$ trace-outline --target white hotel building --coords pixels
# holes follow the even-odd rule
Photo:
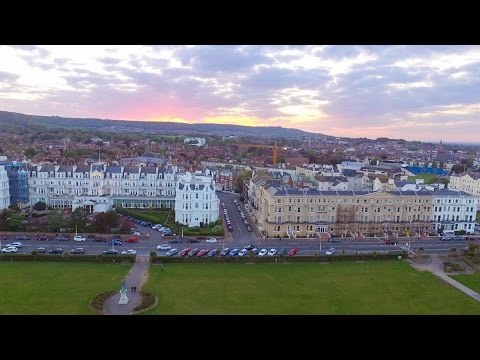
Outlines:
[[[10,203],[9,180],[7,174],[7,172],[4,166],[0,166],[0,210],[7,209],[10,204]]]
[[[108,211],[114,206],[133,208],[173,208],[175,197],[175,174],[176,168],[169,165],[162,167],[152,167],[108,166],[104,164],[95,164],[90,166],[42,165],[34,166],[29,168],[29,194],[31,206],[41,201],[54,208],[70,208],[74,210],[79,207],[83,207],[90,213]]]
[[[211,222],[215,222],[219,217],[219,200],[215,192],[215,182],[211,177],[199,175],[195,175],[188,172],[186,174],[178,177],[175,199],[175,220],[190,227],[199,226],[203,224],[207,225]]]
[[[468,234],[474,234],[474,227],[478,203],[478,198],[474,196],[461,191],[445,190],[437,190],[432,192],[432,218],[431,218],[433,230],[439,230],[443,225],[443,234],[448,235],[453,235],[455,231],[465,230]]]

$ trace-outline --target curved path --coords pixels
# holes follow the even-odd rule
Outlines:
[[[150,264],[149,257],[142,256],[137,256],[136,261],[127,275],[125,281],[127,292],[127,296],[130,301],[126,304],[119,304],[120,293],[118,292],[106,300],[103,313],[107,315],[131,315],[135,307],[141,304],[142,298],[140,291],[143,284],[146,280],[148,275],[148,269]],[[131,293],[131,287],[136,286],[136,293]]]
[[[469,296],[476,300],[480,302],[480,295],[476,292],[457,281],[452,278],[446,274],[443,269],[443,261],[437,254],[432,254],[430,263],[423,264],[410,262],[413,267],[419,270],[424,271],[429,271],[444,281],[448,283]]]

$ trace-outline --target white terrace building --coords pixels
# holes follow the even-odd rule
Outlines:
[[[104,164],[95,164],[88,166],[42,165],[34,166],[29,168],[29,194],[31,206],[41,201],[54,208],[70,208],[74,210],[79,207],[83,207],[90,213],[108,211],[114,206],[132,208],[152,208],[173,207],[175,194],[175,168],[170,166],[162,167],[148,167],[108,166]]]
[[[0,166],[0,210],[8,208],[10,204],[10,203],[9,180],[7,174],[7,172],[4,166]]]
[[[219,200],[215,192],[215,182],[211,177],[191,174],[188,171],[185,175],[179,176],[176,187],[175,204],[175,220],[180,223],[192,227],[206,225],[219,219]]]
[[[432,191],[433,202],[432,211],[432,228],[436,231],[442,227],[444,235],[453,235],[455,231],[465,230],[468,234],[473,234],[476,217],[478,198],[461,191],[445,190]]]

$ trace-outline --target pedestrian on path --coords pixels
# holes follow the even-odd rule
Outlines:
[[[161,272],[163,272],[164,268],[162,263],[161,266]]]
[[[134,293],[136,293],[136,286],[133,287]]]

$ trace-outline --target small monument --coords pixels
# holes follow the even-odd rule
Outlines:
[[[129,300],[129,299],[126,294],[127,292],[126,286],[125,285],[125,281],[123,280],[121,284],[120,293],[120,298],[118,304],[128,304]]]

